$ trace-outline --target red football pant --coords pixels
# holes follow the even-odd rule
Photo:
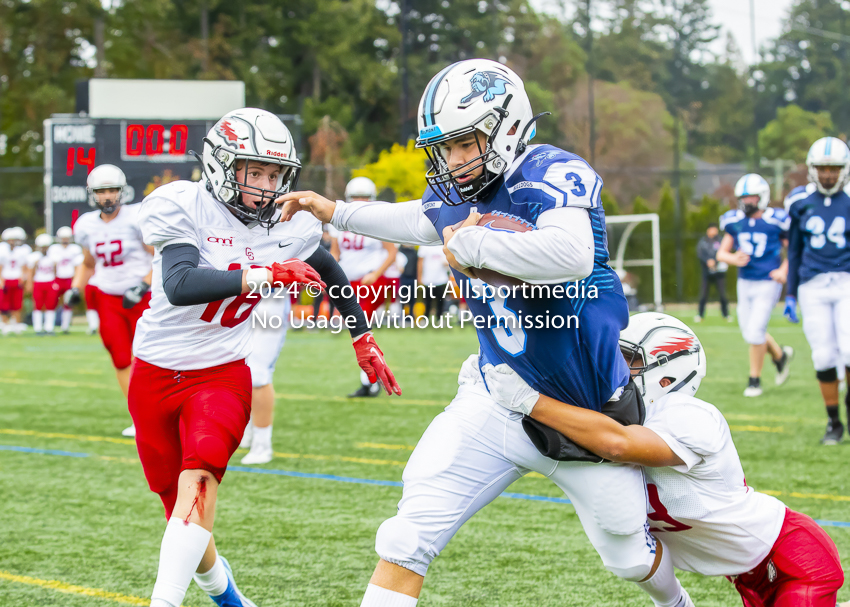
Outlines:
[[[389,284],[386,278],[381,275],[373,284],[361,286],[361,281],[351,281],[351,284],[358,298],[358,302],[365,314],[368,321],[371,323],[373,313],[385,302]],[[367,290],[368,288],[368,294],[362,296]]]
[[[100,335],[105,347],[111,355],[113,364],[116,369],[123,369],[129,367],[132,362],[132,346],[137,322],[149,305],[151,293],[147,293],[141,302],[129,310],[122,307],[123,296],[106,294],[96,287],[92,295],[100,320]],[[86,293],[88,301],[89,295],[88,288]]]
[[[129,410],[136,428],[136,445],[150,489],[159,495],[164,505],[166,518],[170,518],[177,499],[179,474],[184,470],[202,469],[211,473],[220,484],[230,458],[237,449],[250,417],[252,391],[250,369],[242,360],[201,370],[177,371],[161,368],[137,359],[133,367],[128,398]]]
[[[57,297],[62,298],[65,292],[71,289],[72,282],[73,278],[56,278],[55,283],[57,286]],[[68,307],[63,304],[63,307]]]
[[[59,295],[58,286],[54,281],[48,282],[33,282],[33,296],[34,308],[37,310],[54,310],[58,303],[58,299]]]
[[[0,293],[0,310],[7,312],[12,312],[21,310],[23,301],[23,288],[19,280],[5,280],[4,287]]]
[[[827,533],[809,516],[787,509],[785,519],[778,538],[768,556],[752,571],[736,577],[734,583],[743,600],[744,607],[836,607],[837,593],[843,584],[844,576],[837,548]]]
[[[93,285],[87,284],[84,290],[84,296],[86,308],[88,310],[97,310],[97,294],[99,290],[95,287]]]

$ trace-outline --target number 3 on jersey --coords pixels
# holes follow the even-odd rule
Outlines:
[[[248,292],[235,297],[231,303],[226,306],[221,316],[220,323],[223,327],[231,328],[236,326],[247,320],[256,305],[261,301],[261,297],[252,292]],[[207,305],[200,319],[212,324],[222,304],[227,300],[218,300]],[[240,264],[233,263],[229,265],[228,270],[238,270],[242,268]],[[244,303],[248,307],[239,312]]]

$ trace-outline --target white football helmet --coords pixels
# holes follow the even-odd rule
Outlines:
[[[455,63],[443,69],[429,82],[419,104],[417,148],[424,148],[432,165],[426,175],[429,185],[446,204],[452,205],[479,200],[525,149],[528,142],[536,133],[534,121],[541,116],[534,116],[523,82],[515,72],[500,63],[485,59],[472,59]],[[479,143],[479,156],[454,171],[458,177],[483,165],[484,173],[481,178],[462,184],[456,182],[446,162],[438,151],[438,144],[476,131],[484,135],[485,141],[483,149]],[[451,200],[452,189],[456,191],[458,199]]]
[[[5,241],[9,241],[13,238],[11,236],[14,228],[5,228],[0,235],[0,240]]]
[[[739,179],[735,187],[735,195],[738,200],[739,209],[750,215],[760,210],[764,210],[769,206],[770,200],[770,184],[761,176],[754,173],[750,173]],[[741,198],[755,195],[760,197],[756,205],[747,205],[742,202]]]
[[[632,376],[647,404],[654,402],[669,393],[679,391],[689,396],[695,395],[706,372],[705,353],[698,338],[686,324],[673,317],[662,313],[648,312],[632,315],[628,327],[620,333],[620,348],[631,370],[638,372]],[[672,381],[667,387],[662,387],[660,383],[665,377]]]
[[[206,136],[201,161],[203,176],[206,186],[214,198],[232,210],[236,216],[250,227],[260,225],[269,229],[280,220],[279,205],[272,204],[274,200],[295,187],[301,168],[291,134],[281,120],[272,113],[256,108],[244,108],[230,112],[219,120]],[[281,169],[275,191],[251,186],[236,180],[236,164],[237,160],[252,161],[280,165]],[[262,197],[262,202],[254,210],[241,201],[242,192]],[[244,173],[247,180],[247,169]]]
[[[112,214],[126,200],[128,191],[126,176],[120,168],[111,164],[104,164],[95,167],[87,177],[87,189],[89,205],[94,208],[99,208],[103,213]],[[106,200],[99,201],[94,192],[103,189],[119,189],[116,195]]]
[[[48,234],[44,233],[37,236],[34,243],[37,248],[47,248],[53,244],[53,238]]]
[[[10,240],[15,244],[19,245],[23,244],[27,239],[27,234],[24,228],[18,226],[11,228]]]
[[[346,186],[344,195],[346,202],[351,202],[353,198],[366,199],[373,201],[377,199],[377,189],[375,183],[367,177],[360,176],[350,180]]]
[[[817,189],[826,196],[831,196],[842,190],[850,176],[850,148],[841,140],[834,137],[825,137],[816,141],[809,150],[806,161],[808,169],[809,180],[816,185]],[[830,188],[826,188],[820,183],[817,170],[818,166],[840,166],[841,170],[837,182]]]
[[[73,233],[72,229],[68,226],[62,226],[56,231],[56,236],[61,242],[66,243],[70,243],[73,239]]]

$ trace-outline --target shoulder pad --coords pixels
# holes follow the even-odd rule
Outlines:
[[[799,186],[793,189],[786,198],[784,202],[784,206],[785,210],[790,212],[791,207],[793,204],[806,199],[811,195],[817,191],[816,185],[812,183],[803,186]]]
[[[720,230],[725,231],[728,226],[734,223],[737,223],[745,218],[745,214],[739,209],[735,209],[725,212],[720,218]]]

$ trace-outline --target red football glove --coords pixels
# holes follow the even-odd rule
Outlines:
[[[272,285],[282,284],[288,286],[294,283],[299,283],[309,285],[318,285],[324,290],[328,286],[321,280],[320,276],[316,270],[304,262],[297,259],[292,259],[279,263],[274,263],[271,268],[272,274]]]
[[[388,395],[394,394],[401,395],[402,391],[385,361],[382,352],[375,341],[371,332],[367,332],[355,339],[353,343],[356,353],[358,364],[366,374],[371,383],[380,380]]]

